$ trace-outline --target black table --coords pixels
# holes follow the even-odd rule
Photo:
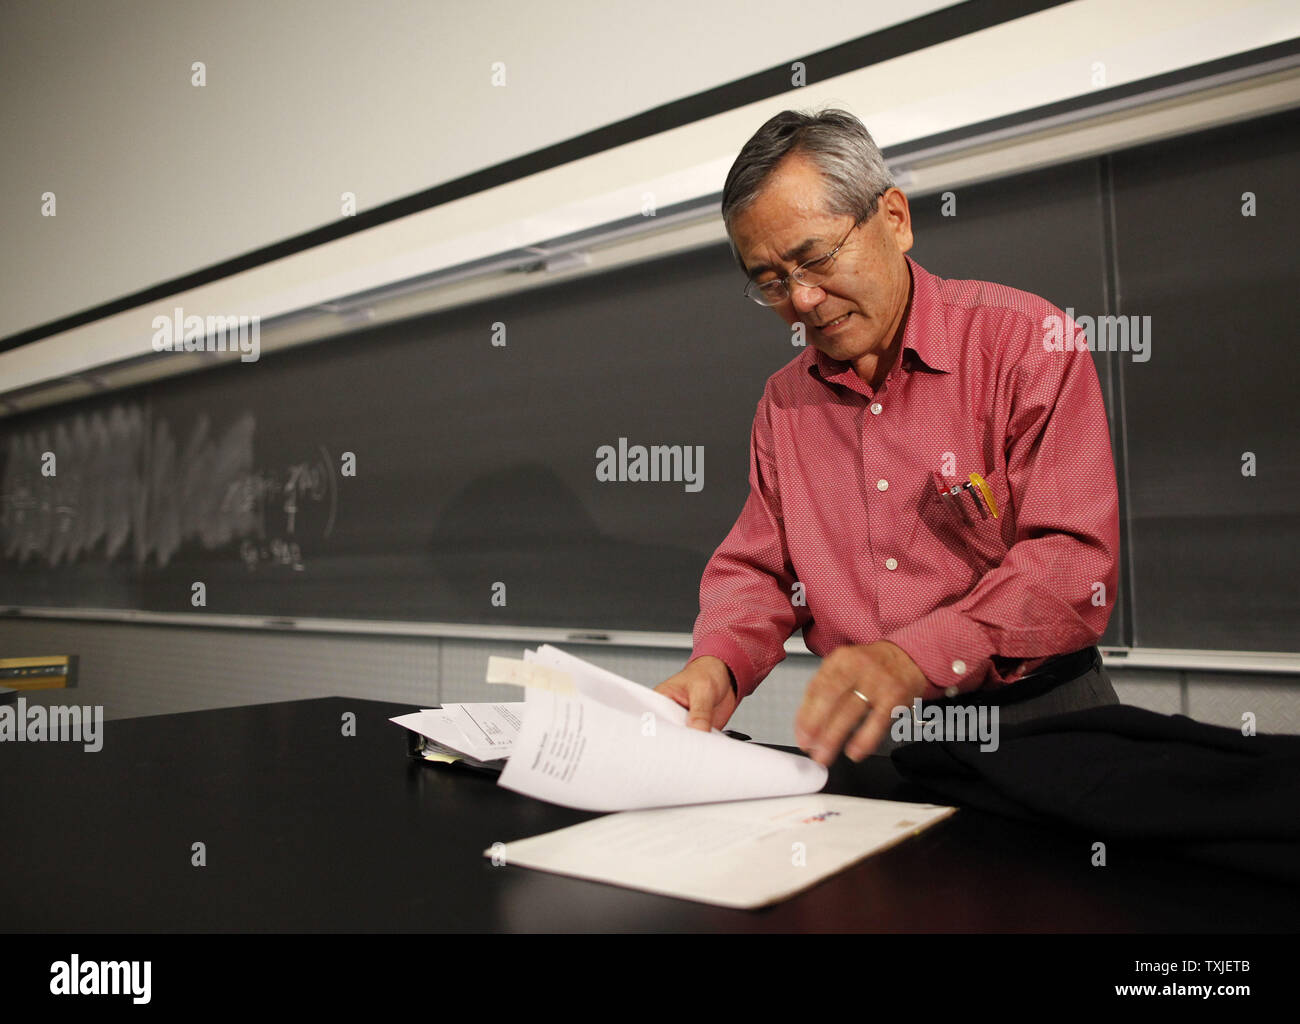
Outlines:
[[[329,698],[107,722],[102,751],[89,754],[73,743],[0,743],[0,858],[0,929],[18,932],[784,932],[1292,932],[1300,918],[1300,891],[1277,882],[1108,843],[1108,867],[1092,867],[1091,840],[968,809],[782,904],[758,911],[727,910],[510,866],[495,867],[480,853],[490,846],[574,824],[595,816],[521,797],[468,768],[426,765],[407,757],[406,732],[386,719],[413,709],[407,705],[348,698]],[[934,795],[900,779],[888,757],[872,757],[857,765],[842,759],[832,769],[828,792],[940,803]],[[194,843],[205,843],[206,866],[192,865]],[[356,736],[343,735],[346,713],[356,714]]]

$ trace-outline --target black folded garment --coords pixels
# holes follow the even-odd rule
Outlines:
[[[981,752],[978,740],[920,741],[897,748],[890,755],[901,774],[956,804],[1075,829],[1099,840],[1134,840],[1181,856],[1292,881],[1300,881],[1300,735],[1243,735],[1240,731],[1201,723],[1181,715],[1164,715],[1126,705],[1112,705],[1052,716],[1000,729],[998,749]]]

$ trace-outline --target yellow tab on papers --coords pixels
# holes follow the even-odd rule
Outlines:
[[[576,688],[572,675],[568,672],[541,664],[494,656],[489,656],[486,682],[493,684],[508,684],[541,689],[564,695],[576,695]]]

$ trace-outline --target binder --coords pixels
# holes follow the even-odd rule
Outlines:
[[[425,736],[407,729],[407,756],[423,764],[440,768],[457,767],[495,776],[500,774],[505,764],[504,759],[496,762],[482,762],[463,754],[448,752]]]

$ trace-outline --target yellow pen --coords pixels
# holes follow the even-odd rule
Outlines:
[[[965,491],[970,491],[973,487],[982,499],[994,518],[998,518],[998,510],[990,488],[985,479],[977,473],[970,473],[969,482],[952,486],[947,493],[954,497]],[[978,508],[980,504],[979,498],[972,498]]]
[[[967,487],[974,485],[984,499],[994,518],[998,518],[998,510],[990,488],[984,478],[979,473],[971,473],[969,476],[969,483]]]

